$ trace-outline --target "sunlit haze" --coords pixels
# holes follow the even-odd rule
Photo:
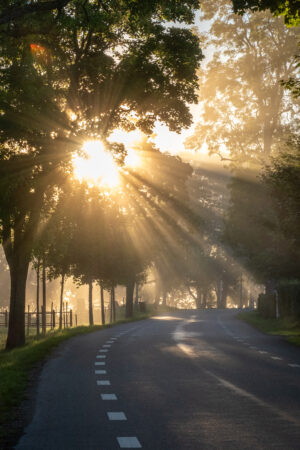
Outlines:
[[[119,175],[118,168],[111,154],[105,150],[101,141],[95,140],[93,141],[88,141],[84,144],[83,149],[86,156],[75,155],[73,158],[73,166],[74,176],[81,181],[84,180],[92,185],[107,186],[112,188],[118,185],[119,181]]]

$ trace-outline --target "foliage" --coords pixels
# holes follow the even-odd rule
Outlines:
[[[260,165],[267,161],[270,155],[275,152],[278,142],[282,141],[289,132],[297,131],[299,124],[297,117],[298,104],[282,86],[280,80],[290,78],[296,71],[296,62],[293,57],[297,50],[297,29],[286,29],[281,18],[274,18],[269,12],[259,12],[249,15],[239,16],[234,14],[227,0],[220,2],[217,13],[214,2],[207,0],[202,4],[203,20],[213,20],[209,33],[200,36],[204,47],[209,50],[214,49],[212,57],[205,67],[199,71],[200,90],[199,99],[203,107],[200,119],[196,126],[194,135],[186,141],[189,148],[198,149],[206,144],[210,153],[218,154],[225,161],[229,160],[232,166],[249,165]]]
[[[269,9],[275,16],[282,15],[284,19],[285,24],[289,26],[296,26],[300,25],[299,4],[298,0],[238,0],[232,0],[235,12],[242,14],[247,10],[256,11],[263,11]]]

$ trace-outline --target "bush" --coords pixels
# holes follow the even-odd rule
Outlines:
[[[280,317],[291,317],[300,318],[300,282],[295,282],[293,283],[288,283],[279,285],[277,289],[279,302],[279,313]],[[275,301],[276,301],[275,292],[270,294],[260,294],[258,298],[258,311],[262,317],[267,318],[275,318],[276,314],[276,310]]]

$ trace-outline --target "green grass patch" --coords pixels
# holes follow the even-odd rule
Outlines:
[[[300,347],[300,321],[295,318],[291,317],[281,318],[277,319],[268,319],[261,316],[259,314],[257,311],[249,311],[245,312],[241,312],[236,316],[240,319],[246,322],[259,330],[268,334],[275,335],[279,335],[285,337],[287,341],[296,345]]]
[[[134,318],[130,319],[123,319],[116,322],[114,324],[90,326],[81,326],[60,330],[55,330],[47,333],[47,335],[39,338],[35,337],[29,337],[27,344],[23,347],[17,348],[10,351],[0,350],[0,448],[4,448],[1,445],[10,432],[7,423],[13,421],[17,415],[17,409],[24,398],[32,370],[40,363],[62,342],[72,337],[92,332],[111,327],[115,325],[148,318],[151,314],[136,314]]]

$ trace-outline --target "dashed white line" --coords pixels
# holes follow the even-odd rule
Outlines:
[[[268,352],[266,351],[259,351],[260,354],[268,354]]]
[[[288,364],[290,367],[295,368],[300,368],[300,365],[298,364]]]
[[[100,349],[99,352],[104,353],[104,352],[108,352],[108,349]]]
[[[102,401],[103,400],[117,400],[117,396],[114,394],[101,394]]]
[[[125,421],[127,420],[126,415],[122,412],[107,412],[108,419],[112,421]]]
[[[96,358],[98,359],[102,359],[106,358],[106,355],[97,355]]]
[[[95,373],[96,375],[107,374],[107,371],[105,370],[95,370]]]
[[[96,367],[97,366],[101,366],[99,365],[103,366],[107,363],[103,362],[95,362]]]
[[[142,447],[139,441],[136,437],[117,437],[117,440],[119,444],[120,448],[142,448]]]
[[[103,347],[106,348],[110,348],[111,346],[111,344],[104,344]]]
[[[108,380],[97,380],[97,385],[106,386],[110,385],[110,381]]]
[[[271,359],[276,360],[282,360],[282,358],[280,357],[275,356],[271,356]]]

